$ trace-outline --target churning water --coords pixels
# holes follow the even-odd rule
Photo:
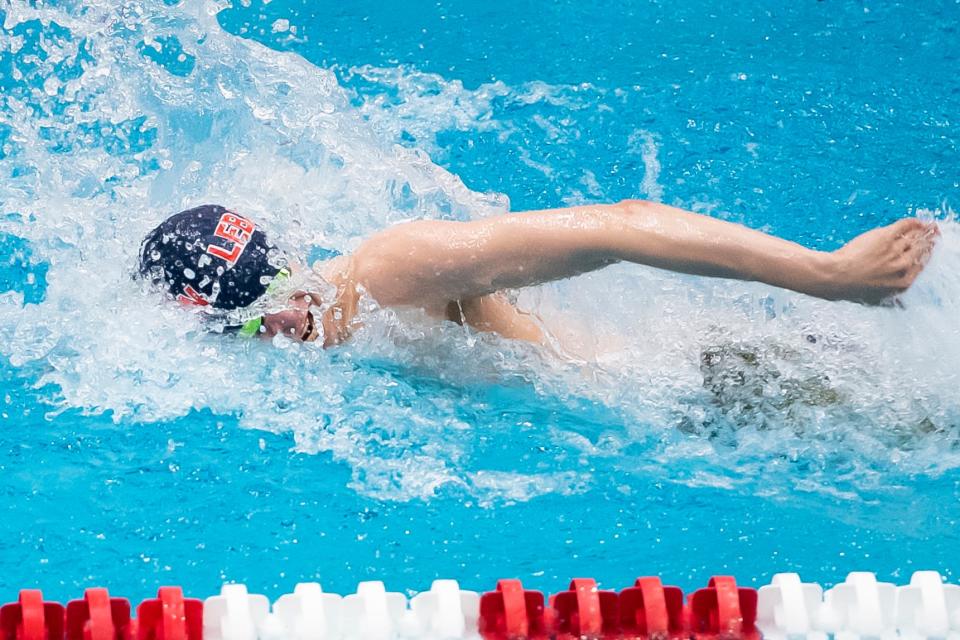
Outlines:
[[[334,584],[383,570],[424,582],[443,571],[487,583],[502,573],[534,581],[579,572],[629,582],[644,561],[682,582],[724,569],[762,577],[786,563],[826,582],[855,567],[894,572],[916,563],[948,573],[956,568],[957,481],[960,476],[960,233],[949,207],[957,192],[958,84],[948,65],[957,58],[958,5],[934,2],[903,23],[900,5],[742,7],[719,16],[699,1],[669,10],[654,3],[624,9],[625,29],[612,16],[562,3],[541,17],[533,7],[482,11],[470,3],[410,5],[409,10],[288,2],[23,2],[2,4],[0,47],[0,249],[0,343],[5,379],[3,483],[8,506],[0,568],[8,588],[54,565],[64,589],[92,578],[151,590],[162,573],[199,586],[227,576],[274,584],[319,572]],[[523,209],[623,199],[649,197],[755,226],[829,250],[868,227],[911,214],[940,219],[943,237],[927,271],[897,305],[877,308],[820,301],[758,285],[684,277],[628,265],[515,294],[570,348],[538,349],[368,304],[364,329],[342,348],[244,341],[203,333],[193,316],[145,293],[131,275],[142,236],[169,213],[214,201],[255,217],[290,254],[305,262],[353,249],[365,235],[395,222],[420,218],[466,219]],[[103,559],[83,569],[69,562],[77,549]]]

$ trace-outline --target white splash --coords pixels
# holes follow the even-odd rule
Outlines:
[[[535,348],[424,321],[414,315],[370,308],[354,344],[333,352],[278,341],[273,345],[205,336],[190,315],[146,295],[130,276],[141,237],[166,215],[200,202],[220,202],[240,209],[262,222],[292,255],[303,257],[316,245],[350,251],[364,234],[405,218],[471,218],[505,211],[506,197],[472,192],[423,152],[397,144],[405,131],[434,152],[436,131],[491,131],[508,138],[515,126],[496,109],[497,100],[575,110],[589,104],[590,87],[555,87],[536,82],[519,88],[493,83],[468,91],[459,82],[403,69],[357,69],[369,82],[397,88],[399,101],[373,91],[357,107],[332,72],[221,31],[215,2],[186,2],[170,6],[157,2],[87,2],[42,9],[14,1],[7,12],[1,46],[15,54],[14,88],[4,96],[0,125],[10,131],[1,163],[12,177],[0,183],[0,231],[23,238],[48,269],[45,299],[30,305],[17,293],[0,294],[0,350],[13,366],[38,368],[38,387],[49,384],[51,411],[68,408],[111,414],[119,424],[175,419],[199,408],[237,416],[245,427],[293,433],[300,452],[328,452],[352,468],[354,490],[390,500],[426,499],[446,490],[464,491],[484,504],[587,490],[595,480],[588,469],[604,460],[614,474],[647,473],[676,481],[773,493],[815,487],[846,496],[881,485],[894,473],[937,473],[960,466],[957,445],[960,277],[960,229],[949,221],[931,265],[898,309],[821,302],[757,285],[699,280],[626,265],[518,295],[521,305],[537,312],[566,345],[560,358]],[[556,447],[566,453],[522,472],[491,467],[478,448],[481,430],[506,439],[523,432],[533,453]],[[606,423],[594,430],[554,424],[550,415],[530,433],[511,419],[535,414],[541,404],[576,417],[583,405],[604,407]],[[642,131],[631,142],[646,168],[639,188],[650,198],[663,198],[655,133]],[[603,199],[602,184],[586,169],[572,180],[584,188],[573,200]],[[576,132],[557,118],[530,121],[559,144]],[[491,388],[515,391],[524,407],[500,406],[486,397]],[[152,61],[176,41],[183,50],[172,70]],[[45,35],[39,40],[25,31],[34,19]]]

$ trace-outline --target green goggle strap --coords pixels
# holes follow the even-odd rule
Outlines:
[[[238,335],[247,338],[252,337],[258,334],[263,322],[263,317],[259,316],[244,323],[239,330]],[[290,277],[291,273],[289,269],[285,267],[280,270],[266,289],[265,296],[274,293],[282,282]]]

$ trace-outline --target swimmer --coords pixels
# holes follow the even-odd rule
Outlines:
[[[402,223],[380,231],[362,242],[355,252],[314,265],[314,270],[327,285],[327,290],[286,292],[286,299],[274,300],[284,280],[300,267],[289,262],[252,220],[219,205],[206,205],[175,214],[149,233],[141,246],[139,273],[175,299],[224,319],[219,325],[239,335],[272,338],[279,334],[304,343],[320,340],[326,348],[344,342],[358,326],[359,301],[364,293],[384,307],[417,307],[432,316],[515,339],[541,343],[546,337],[538,320],[512,305],[503,292],[571,277],[625,261],[687,274],[761,282],[824,299],[879,304],[908,289],[925,265],[939,233],[936,224],[909,218],[863,233],[833,252],[819,251],[736,224],[653,202],[630,200],[617,203],[505,214],[466,222],[425,220]]]

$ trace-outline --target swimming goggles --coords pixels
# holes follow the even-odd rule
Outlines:
[[[244,323],[236,334],[242,337],[249,338],[258,335],[262,326],[264,320],[264,316],[259,316]],[[291,271],[284,266],[276,275],[268,286],[264,295],[267,296],[277,292],[283,282],[291,277]]]

